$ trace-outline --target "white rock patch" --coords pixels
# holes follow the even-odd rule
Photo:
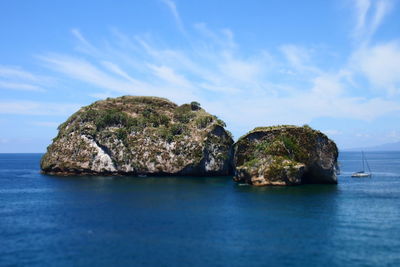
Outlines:
[[[101,172],[106,171],[112,172],[116,171],[116,169],[109,155],[104,152],[103,149],[98,146],[94,140],[90,139],[83,135],[79,136],[91,147],[95,148],[97,152],[97,153],[93,161],[93,164],[92,169],[97,172]]]

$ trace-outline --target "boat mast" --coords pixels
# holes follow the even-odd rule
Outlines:
[[[363,170],[362,168],[363,172],[365,172],[364,159],[365,161],[364,157],[364,153],[362,150],[362,158]]]
[[[368,171],[371,175],[371,170],[368,162],[366,158],[365,159],[365,160],[368,170]]]

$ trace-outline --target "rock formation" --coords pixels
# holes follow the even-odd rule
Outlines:
[[[109,98],[82,108],[74,114],[65,122],[59,126],[59,133],[47,150],[41,161],[41,168],[43,173],[64,175],[75,174],[100,174],[104,175],[117,174],[146,175],[229,175],[232,169],[232,149],[233,141],[230,133],[224,129],[224,122],[209,114],[196,102],[179,106],[163,98],[123,96],[118,98]]]
[[[307,126],[300,127],[294,126],[276,126],[274,127],[259,127],[240,138],[235,145],[234,161],[235,173],[234,180],[238,182],[251,184],[256,186],[271,185],[293,185],[309,183],[337,183],[337,176],[336,178],[338,150],[334,142],[321,132],[314,130]]]

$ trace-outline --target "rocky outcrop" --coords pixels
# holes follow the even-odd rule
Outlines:
[[[275,127],[261,127],[257,128],[240,138],[234,146],[235,152],[234,158],[235,172],[234,180],[238,182],[251,184],[256,186],[273,185],[293,185],[310,183],[333,184],[337,184],[337,175],[336,177],[338,150],[334,142],[321,132],[314,130],[307,126],[300,127],[294,126],[277,126]]]
[[[99,101],[82,108],[70,117],[66,122],[59,126],[59,133],[47,150],[41,161],[42,172],[49,174],[100,174],[104,175],[119,174],[144,175],[229,175],[232,169],[232,149],[233,141],[230,133],[224,129],[225,123],[214,116],[209,114],[196,102],[179,106],[163,98],[123,96],[116,98]]]

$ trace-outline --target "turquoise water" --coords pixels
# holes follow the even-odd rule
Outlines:
[[[39,174],[40,154],[0,154],[0,266],[26,265],[77,266],[106,266],[115,265],[156,266],[323,266],[400,266],[400,153],[366,153],[374,174],[373,178],[356,179],[348,177],[352,171],[358,171],[361,166],[361,154],[343,152],[340,157],[342,171],[337,185],[308,185],[293,187],[268,187],[258,188],[237,185],[231,181],[231,177],[198,178],[180,177],[137,178],[129,177],[52,177]]]

